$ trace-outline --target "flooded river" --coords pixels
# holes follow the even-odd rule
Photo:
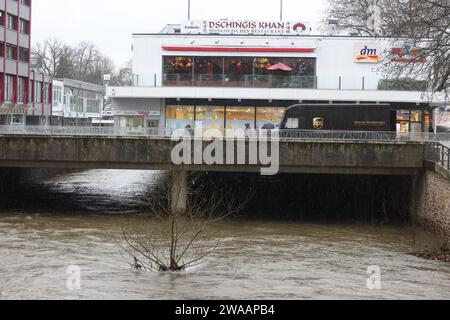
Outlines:
[[[23,209],[9,208],[0,213],[0,299],[348,299],[423,299],[450,299],[450,264],[422,260],[409,254],[414,248],[412,231],[405,227],[366,227],[358,225],[321,224],[286,221],[230,219],[216,224],[209,232],[221,238],[218,248],[202,265],[183,273],[132,273],[129,266],[130,258],[120,249],[121,227],[129,219],[142,223],[153,223],[133,213],[139,212],[147,195],[151,192],[153,173],[126,171],[90,171],[62,176],[25,190]],[[379,266],[381,273],[381,290],[369,290],[367,286],[369,266]],[[81,289],[69,290],[67,283],[69,275],[67,271],[71,265],[81,269]]]

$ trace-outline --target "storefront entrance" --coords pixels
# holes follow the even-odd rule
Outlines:
[[[432,131],[432,116],[430,111],[426,110],[398,110],[397,113],[397,132],[401,134],[413,133],[428,132]]]

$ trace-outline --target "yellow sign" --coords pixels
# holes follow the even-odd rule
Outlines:
[[[314,129],[319,130],[323,129],[324,125],[324,118],[318,117],[313,119],[313,125]]]

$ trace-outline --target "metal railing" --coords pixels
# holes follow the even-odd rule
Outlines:
[[[441,166],[447,170],[450,171],[450,148],[447,146],[441,143],[430,143],[427,145],[426,152],[426,160],[433,162],[440,165]]]
[[[13,125],[9,126],[0,126],[0,135],[32,135],[55,136],[109,136],[113,137],[128,136],[133,136],[140,137],[138,136],[153,137],[170,137],[172,134],[172,130],[157,128],[127,128],[105,127],[55,126],[34,126]]]
[[[435,143],[447,143],[450,147],[450,133],[419,133],[399,134],[395,132],[346,131],[292,130],[251,130],[245,132],[245,138],[279,137],[283,140],[326,140],[359,141],[401,141],[412,142]],[[157,128],[133,128],[99,127],[55,126],[35,126],[13,125],[0,126],[0,135],[33,135],[56,136],[107,136],[116,137],[125,136],[170,138],[173,134],[180,135],[180,130],[165,129]],[[227,130],[226,136],[239,136],[239,134],[233,135],[233,131]],[[181,133],[185,132],[187,135],[191,135],[191,133],[181,129]],[[205,132],[205,136],[208,136],[208,132]],[[216,129],[213,133],[217,133]],[[241,130],[241,136],[243,131]]]
[[[276,74],[263,75],[255,74],[198,74],[189,72],[176,74],[172,73],[156,74],[137,74],[133,75],[133,81],[128,85],[139,87],[219,87],[242,88],[280,88],[303,89],[340,90],[388,91],[392,90],[403,91],[417,91],[422,92],[428,90],[428,83],[423,81],[408,79],[387,80],[376,76],[350,76],[340,75],[332,76],[322,75],[318,76],[314,75],[292,75],[288,74],[284,75]]]

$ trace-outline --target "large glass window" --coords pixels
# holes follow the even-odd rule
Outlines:
[[[165,85],[186,86],[192,86],[194,73],[193,74],[194,63],[194,59],[191,57],[164,57],[164,79]]]
[[[285,112],[285,107],[266,107],[244,106],[231,106],[217,105],[213,106],[203,105],[192,106],[188,105],[178,105],[170,104],[166,106],[166,128],[171,130],[184,129],[189,125],[194,128],[197,122],[201,122],[203,130],[214,129],[224,131],[225,129],[240,130],[256,129],[271,130],[279,127]]]
[[[196,57],[194,60],[194,81],[195,85],[202,86],[219,86],[223,84],[224,78],[224,68],[223,64],[224,62],[223,58],[211,57]]]
[[[239,130],[254,129],[255,121],[255,117],[256,107],[227,107],[226,112],[226,123],[227,129]]]
[[[262,108],[257,108],[256,121],[258,130],[259,129],[265,129],[267,130],[273,128],[277,128],[280,124],[283,118],[285,110],[285,108],[280,107],[276,107],[266,108],[260,107]]]
[[[196,108],[196,121],[201,121],[204,130],[213,129],[224,130],[225,126],[225,108],[222,106],[200,106]]]
[[[119,122],[119,126],[122,128],[143,128],[144,126],[144,117],[136,116],[132,117],[120,117]]]
[[[204,57],[200,56],[194,57],[181,56],[169,57],[165,56],[163,61],[164,65],[164,84],[168,86],[220,86],[243,87],[282,87],[305,88],[313,88],[315,84],[316,64],[316,58],[310,58],[260,57]]]
[[[193,106],[166,106],[166,127],[171,130],[184,129],[189,125],[194,128],[195,110]]]
[[[228,57],[224,59],[225,73],[224,85],[234,86],[239,87],[247,87],[252,86],[252,80],[254,76],[253,69],[253,58],[232,57]]]

